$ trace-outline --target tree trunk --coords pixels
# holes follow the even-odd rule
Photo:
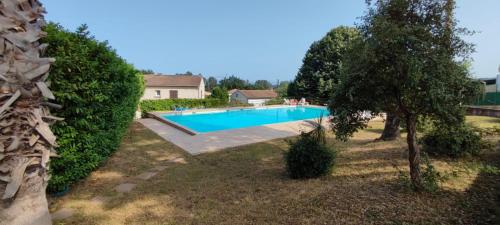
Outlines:
[[[0,225],[47,225],[51,224],[51,216],[48,210],[48,206],[45,192],[45,188],[41,188],[38,192],[29,192],[29,194],[19,194],[22,196],[16,198],[10,203],[10,207],[5,208],[0,214]]]
[[[56,138],[50,129],[50,125],[61,119],[50,115],[47,105],[56,105],[48,102],[48,100],[54,100],[54,95],[49,89],[46,81],[51,64],[55,60],[50,58],[41,58],[40,56],[46,45],[39,43],[39,39],[45,35],[41,28],[46,24],[43,15],[45,11],[40,3],[36,0],[2,0],[0,10],[0,64],[0,225],[47,225],[51,223],[45,191],[49,178],[48,174],[50,157],[55,155],[54,147]]]
[[[406,118],[407,128],[408,132],[407,137],[407,141],[409,152],[409,157],[410,173],[411,181],[413,185],[416,190],[422,190],[422,185],[420,167],[420,150],[417,144],[416,135],[416,115],[407,115]]]
[[[387,141],[394,140],[400,137],[400,127],[399,129],[400,123],[400,118],[394,114],[389,112],[388,111],[385,123],[384,129],[381,136],[377,140]]]

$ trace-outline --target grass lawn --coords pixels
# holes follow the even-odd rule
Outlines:
[[[379,136],[383,126],[382,122],[372,122],[369,129],[357,133],[353,139],[346,143],[335,141],[330,134],[329,141],[339,152],[335,169],[330,176],[308,180],[292,180],[286,177],[282,155],[288,146],[286,140],[277,140],[240,147],[220,152],[191,156],[172,144],[165,141],[135,121],[131,126],[120,148],[104,165],[85,180],[74,186],[67,196],[50,199],[52,212],[62,207],[74,209],[75,215],[54,224],[298,224],[499,224],[500,178],[500,137],[488,137],[495,145],[495,149],[484,152],[480,157],[457,160],[445,159],[434,159],[433,164],[446,178],[439,192],[432,194],[427,193],[417,194],[405,187],[399,176],[401,170],[407,173],[407,160],[406,141],[402,139],[390,142],[372,142]],[[500,125],[500,120],[486,117],[468,117],[469,122],[483,127]],[[136,187],[129,193],[118,193],[113,189],[120,183],[136,183]],[[156,170],[162,170],[148,180],[138,179],[137,174]]]

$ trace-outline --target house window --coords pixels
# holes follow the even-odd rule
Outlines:
[[[178,97],[178,91],[176,90],[170,90],[169,93],[171,95],[169,95],[171,99],[177,99]]]
[[[161,96],[161,91],[159,90],[155,90],[155,96],[156,98],[160,98]]]

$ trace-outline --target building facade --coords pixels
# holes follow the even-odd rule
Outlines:
[[[205,86],[204,81],[202,76],[190,75],[144,75],[145,85],[145,89],[144,94],[141,100],[168,99],[201,99],[205,98]]]
[[[278,96],[276,92],[272,90],[237,90],[232,93],[230,97],[231,101],[250,104],[257,106],[263,105],[268,101],[272,99],[277,98]]]

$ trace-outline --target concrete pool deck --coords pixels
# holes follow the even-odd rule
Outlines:
[[[201,133],[194,136],[154,119],[148,119],[150,118],[137,120],[142,124],[157,134],[164,139],[176,145],[193,155],[216,151],[228,148],[250,144],[299,135],[303,131],[310,131],[313,127],[312,123],[317,120],[315,119],[294,121],[290,122],[271,124],[260,126],[237,129],[225,130],[206,133]],[[326,125],[327,120],[325,117],[324,124]]]

